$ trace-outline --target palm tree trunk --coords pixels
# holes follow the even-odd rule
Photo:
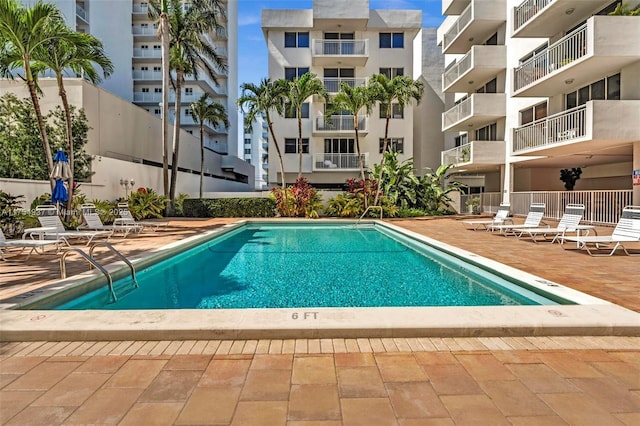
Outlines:
[[[281,185],[284,190],[286,186],[286,182],[284,164],[283,157],[278,143],[277,142],[273,128],[273,126],[268,113],[267,114],[267,121],[269,130],[274,143],[279,160],[280,169],[281,177]]]
[[[178,170],[179,143],[181,107],[180,109],[181,99],[181,86],[183,75],[183,70],[179,68],[176,72],[175,105],[174,133],[173,140],[173,152],[171,166],[171,175],[170,192],[169,196],[171,213],[175,214],[175,198]]]
[[[356,143],[356,147],[360,169],[360,176],[363,183],[363,199],[365,211],[368,206],[368,198],[365,179],[364,170],[364,164],[362,159],[360,146],[359,141],[359,131],[358,126],[357,115],[354,115],[354,126]]]
[[[200,124],[200,149],[201,153],[200,172],[200,179],[199,198],[202,199],[203,193],[203,189],[204,157],[204,127],[202,121]]]
[[[48,167],[49,176],[52,173],[54,164],[53,163],[53,159],[45,125],[41,110],[34,80],[30,78],[27,78],[27,83],[34,108],[42,140]],[[54,185],[53,180],[49,179],[52,192]],[[26,70],[25,75],[30,76],[30,70]]]
[[[162,134],[163,171],[163,182],[164,196],[169,198],[169,182],[168,159],[169,129],[169,39],[169,24],[166,6],[166,1],[162,1],[162,6],[163,10],[160,16],[160,29],[161,47],[162,69]]]
[[[298,136],[299,134],[298,143],[299,163],[298,178],[299,180],[302,176],[302,118],[301,120],[302,113],[302,108],[298,108],[297,114],[298,130]]]
[[[374,200],[374,206],[378,204],[380,193],[382,188],[381,183],[385,158],[388,142],[388,134],[390,118],[390,112],[388,109],[386,119],[385,128],[385,132],[383,142],[383,149],[379,172],[377,182],[377,186],[378,186]]]
[[[73,204],[73,194],[74,172],[74,153],[72,129],[72,120],[71,113],[65,88],[64,87],[62,75],[57,75],[56,77],[59,89],[59,95],[61,98],[65,115],[66,125],[66,135],[68,143],[68,154],[70,174],[69,181],[69,186],[66,217],[70,216]]]

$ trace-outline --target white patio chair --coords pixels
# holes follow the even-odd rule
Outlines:
[[[80,229],[88,229],[96,231],[106,230],[108,231],[122,233],[122,237],[124,238],[133,232],[136,233],[142,231],[142,226],[135,224],[120,224],[104,225],[101,220],[96,210],[96,206],[91,203],[86,203],[81,206],[81,210],[84,223],[77,228]]]
[[[523,224],[512,224],[492,225],[488,226],[488,230],[493,231],[499,231],[501,235],[507,236],[508,235],[516,235],[516,231],[528,228],[538,228],[542,222],[542,220],[546,206],[545,203],[531,203],[528,213]]]
[[[3,248],[18,248],[22,249],[17,254],[22,253],[25,249],[29,248],[31,249],[24,260],[26,262],[30,258],[33,253],[45,253],[45,247],[56,247],[56,252],[58,252],[60,240],[59,239],[53,240],[44,240],[22,239],[15,239],[7,240],[1,228],[0,229],[0,258],[5,261],[10,261],[4,255]],[[36,249],[41,249],[40,252]]]
[[[529,228],[514,230],[514,233],[520,238],[531,238],[534,242],[538,243],[538,237],[541,236],[543,240],[547,240],[549,237],[553,237],[551,243],[558,241],[568,233],[578,233],[581,231],[587,231],[594,230],[596,226],[590,225],[580,225],[585,208],[584,204],[567,204],[564,213],[557,226],[554,228],[547,227]]]
[[[488,230],[490,226],[495,225],[499,225],[504,224],[508,222],[512,224],[513,223],[512,219],[508,217],[510,209],[510,203],[501,203],[495,215],[492,219],[484,220],[463,220],[462,223],[469,229],[474,230],[483,229]]]
[[[617,249],[622,249],[625,254],[631,256],[638,256],[640,253],[630,253],[622,243],[631,242],[640,242],[640,206],[628,206],[623,209],[620,219],[616,225],[611,235],[605,236],[600,236],[562,237],[561,244],[563,248],[567,249],[564,245],[565,242],[576,242],[578,249],[584,249],[592,256],[612,256]],[[604,249],[605,253],[601,253]]]
[[[25,229],[23,239],[30,235],[31,238],[38,237],[41,239],[60,239],[69,245],[69,239],[86,239],[88,245],[97,237],[106,237],[107,241],[114,231],[104,230],[96,231],[66,230],[58,214],[57,208],[54,205],[36,206],[36,214],[41,227]]]
[[[169,222],[155,221],[139,221],[134,218],[130,211],[127,203],[118,203],[117,205],[118,213],[120,217],[114,221],[114,224],[133,224],[141,226],[144,228],[148,228],[153,231],[157,231],[159,227],[164,227],[168,226]]]

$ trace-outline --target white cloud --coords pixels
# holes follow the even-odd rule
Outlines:
[[[238,18],[238,26],[246,26],[250,25],[259,24],[261,21],[261,17],[258,15],[240,15]]]

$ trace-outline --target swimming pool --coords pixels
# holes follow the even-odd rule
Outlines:
[[[113,302],[106,285],[70,300],[59,300],[47,308],[63,310],[84,309],[126,310],[137,309],[225,309],[270,308],[436,306],[553,305],[560,301],[526,288],[515,280],[489,272],[481,267],[419,242],[383,226],[316,223],[293,224],[249,223],[139,271],[137,275],[138,288],[134,288],[129,276],[113,283],[119,301]]]

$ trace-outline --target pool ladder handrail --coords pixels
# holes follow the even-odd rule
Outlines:
[[[61,278],[64,279],[66,278],[66,258],[70,253],[75,252],[79,254],[89,262],[89,263],[97,268],[104,274],[108,281],[108,285],[112,298],[115,303],[117,299],[113,286],[112,278],[108,271],[94,259],[81,249],[76,247],[67,247],[62,255],[60,259],[60,264]]]
[[[360,217],[356,222],[354,226],[357,226],[368,212],[371,209],[376,209],[374,208],[380,209],[380,218],[382,221],[383,215],[383,207],[381,206],[371,205],[373,206],[368,206]]]
[[[135,268],[131,262],[120,252],[114,248],[111,244],[105,241],[101,241],[92,243],[88,254],[81,249],[76,247],[68,247],[61,257],[60,262],[61,277],[66,279],[66,258],[70,252],[74,252],[78,253],[90,263],[90,269],[97,268],[105,275],[108,281],[109,290],[114,302],[117,302],[117,298],[114,290],[112,278],[110,274],[93,256],[93,252],[97,246],[105,246],[130,267],[133,283],[135,288],[139,288],[136,277]]]

